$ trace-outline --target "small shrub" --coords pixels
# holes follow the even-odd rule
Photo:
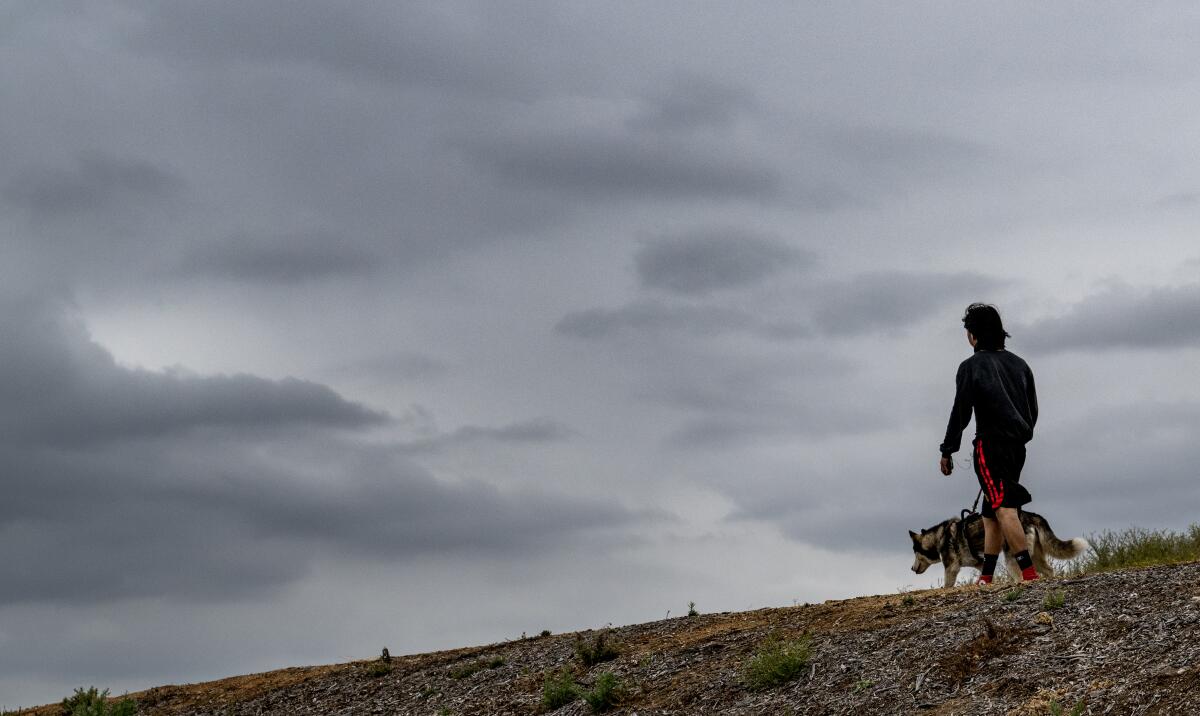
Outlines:
[[[765,642],[757,653],[747,664],[744,671],[744,677],[747,684],[751,689],[762,690],[774,687],[792,680],[799,676],[811,656],[811,638],[807,635],[799,639],[784,641],[772,639]]]
[[[688,604],[688,608],[687,617],[695,617],[699,616],[699,612],[695,608],[696,606],[694,601],[690,601]]]
[[[548,710],[555,710],[572,702],[579,697],[579,690],[570,671],[565,669],[551,673],[546,677],[543,686],[542,706]]]
[[[136,712],[136,702],[128,698],[110,702],[108,688],[101,692],[94,687],[85,690],[81,688],[76,689],[73,696],[63,699],[62,704],[63,713],[67,716],[134,716]]]
[[[543,629],[540,633],[539,637],[547,637],[551,636],[552,632],[548,629]]]
[[[584,639],[577,639],[575,649],[577,655],[584,667],[590,667],[602,662],[614,659],[619,655],[619,651],[606,641],[606,636],[604,632],[599,632],[592,643],[588,644]]]
[[[1003,599],[1007,602],[1012,603],[1019,599],[1023,593],[1023,589],[1020,587],[1014,587],[1003,595]]]
[[[622,691],[618,680],[615,675],[610,672],[603,672],[598,676],[592,690],[581,693],[582,698],[591,708],[594,713],[600,713],[607,710],[618,703]]]
[[[1061,608],[1065,605],[1066,591],[1059,589],[1049,593],[1044,597],[1042,605],[1045,610],[1056,610]]]
[[[904,606],[914,606],[916,601],[914,596],[910,594],[906,594],[902,597],[901,601]]]
[[[391,664],[381,661],[372,661],[367,667],[366,672],[369,677],[376,678],[384,676],[391,673],[393,668]]]

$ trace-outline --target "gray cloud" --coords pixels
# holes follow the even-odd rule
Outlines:
[[[306,65],[337,73],[392,85],[413,85],[440,89],[453,88],[473,93],[529,95],[530,85],[525,75],[507,71],[502,53],[503,35],[495,31],[504,23],[503,14],[483,8],[472,9],[470,18],[443,13],[432,3],[343,3],[302,0],[295,2],[217,2],[137,3],[143,20],[129,41],[138,50],[208,64],[223,64],[235,61],[279,66]]]
[[[663,137],[614,133],[608,134],[580,130],[569,134],[551,133],[534,136],[500,136],[487,141],[473,140],[465,144],[467,155],[502,181],[528,187],[593,198],[660,199],[708,198],[768,200],[777,196],[782,188],[779,172],[764,164],[711,146],[697,146]]]
[[[755,284],[775,273],[790,268],[805,267],[814,263],[814,255],[808,251],[737,229],[709,230],[656,240],[643,245],[635,256],[637,272],[643,286],[686,295],[704,295],[717,290],[742,287]]]
[[[363,376],[388,382],[432,380],[442,377],[451,370],[451,366],[443,359],[417,351],[407,351],[401,350],[336,364],[329,370],[337,376],[354,378]]]
[[[179,265],[176,270],[183,276],[206,276],[240,281],[278,283],[297,283],[325,278],[368,275],[378,268],[379,258],[340,237],[326,233],[268,237],[235,236],[223,242],[194,249]]]
[[[667,132],[713,128],[726,129],[736,121],[739,116],[754,108],[757,103],[751,91],[745,86],[731,84],[701,75],[684,73],[673,76],[666,89],[660,93],[647,96],[641,114],[629,121],[634,129],[646,129],[658,132]]]
[[[577,433],[559,422],[544,418],[530,420],[517,422],[497,427],[471,426],[464,426],[447,433],[432,435],[413,442],[403,444],[401,448],[404,452],[419,453],[452,449],[480,442],[488,442],[518,444],[532,444],[564,441]],[[418,422],[423,417],[428,418],[428,412],[418,410],[417,417]],[[417,422],[418,430],[422,423]]]
[[[4,369],[0,393],[10,405],[23,407],[0,413],[0,423],[8,441],[74,445],[163,435],[200,428],[267,429],[291,425],[360,428],[385,423],[387,415],[345,400],[328,387],[294,378],[274,381],[248,375],[197,376],[181,371],[155,372],[121,367],[105,349],[91,341],[81,325],[44,306],[28,302],[0,317],[7,340],[0,349]]]
[[[398,560],[429,553],[532,551],[588,530],[631,524],[638,516],[611,502],[558,496],[540,489],[500,490],[480,480],[442,481],[407,458],[408,446],[360,442],[350,436],[385,421],[385,415],[345,400],[326,387],[296,380],[270,381],[252,376],[198,377],[126,369],[51,306],[31,301],[4,307],[5,368],[0,377],[0,419],[6,438],[0,445],[6,499],[0,505],[0,527],[6,535],[0,554],[13,578],[0,585],[0,603],[45,602],[92,603],[124,598],[165,596],[184,601],[226,600],[277,588],[301,578],[316,558]],[[467,427],[446,435],[444,441],[460,443],[488,440],[523,443],[564,439],[570,431],[544,418],[495,428]]]
[[[146,204],[155,204],[182,189],[183,181],[171,171],[161,166],[141,160],[120,158],[102,153],[95,152],[78,155],[71,169],[45,167],[26,170],[10,181],[3,194],[11,204],[27,210],[36,221],[43,222],[62,217],[69,218],[81,215],[136,212]]]
[[[712,306],[671,305],[656,301],[639,301],[617,309],[588,309],[567,314],[555,326],[556,332],[580,338],[595,339],[619,336],[627,332],[671,332],[697,336],[712,336],[731,332],[753,330],[757,327],[757,319],[743,311]]]
[[[1200,284],[1171,287],[1140,289],[1119,285],[1089,296],[1062,315],[1041,320],[1013,330],[1031,350],[1049,353],[1076,350],[1133,348],[1138,349],[1166,349],[1200,345]]]
[[[998,280],[975,273],[950,274],[889,271],[874,271],[860,274],[848,280],[825,286],[816,301],[814,312],[815,322],[824,333],[835,336],[854,336],[873,332],[894,333],[928,318],[935,309],[956,302],[965,307],[969,302],[986,299],[987,294],[1002,285]]]

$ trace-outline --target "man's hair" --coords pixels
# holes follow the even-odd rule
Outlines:
[[[997,350],[1005,347],[1005,339],[1010,336],[1004,329],[1000,314],[994,306],[982,303],[972,303],[967,307],[962,320],[965,328],[974,335],[980,348],[987,350]]]

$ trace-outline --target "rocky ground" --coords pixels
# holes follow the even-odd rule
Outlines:
[[[1200,562],[1037,582],[1022,589],[966,587],[863,598],[792,607],[685,617],[603,631],[620,655],[585,669],[576,653],[577,639],[593,644],[598,632],[551,635],[458,650],[328,666],[298,668],[193,685],[160,687],[133,695],[146,716],[303,714],[542,714],[542,687],[548,673],[566,667],[585,687],[606,670],[616,675],[625,695],[610,714],[1018,714],[1200,714]],[[812,657],[798,679],[760,692],[745,685],[744,667],[766,640],[795,638],[811,634]],[[561,716],[591,714],[589,705],[577,700],[552,712]],[[43,716],[60,712],[55,706],[28,711]]]

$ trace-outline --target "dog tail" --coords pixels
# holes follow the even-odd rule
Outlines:
[[[1033,533],[1045,554],[1056,559],[1071,559],[1078,556],[1091,547],[1088,541],[1082,538],[1076,538],[1064,541],[1057,537],[1046,519],[1040,515],[1031,512],[1021,511],[1021,520],[1025,525],[1027,534]]]
[[[1082,538],[1075,538],[1065,541],[1058,538],[1046,522],[1044,533],[1041,537],[1041,541],[1048,555],[1058,559],[1071,559],[1080,555],[1090,547],[1089,541]]]

